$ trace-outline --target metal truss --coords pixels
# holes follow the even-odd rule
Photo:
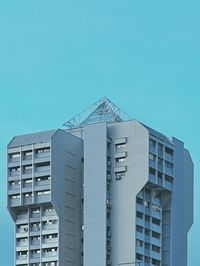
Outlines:
[[[62,125],[68,129],[79,128],[84,126],[84,125],[96,123],[101,122],[119,122],[128,120],[132,120],[133,119],[129,116],[113,103],[107,98],[103,97],[88,108],[76,116],[69,120]]]

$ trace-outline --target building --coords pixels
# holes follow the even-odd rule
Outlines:
[[[129,117],[110,101],[104,97],[82,113],[65,123],[66,129],[16,137],[8,144],[8,206],[15,223],[16,230],[15,265],[24,265],[94,266],[140,265],[173,266],[187,266],[187,235],[193,222],[193,164],[189,153],[184,147],[184,143],[176,138],[169,138],[164,135]],[[57,231],[50,234],[45,229],[47,221],[49,227],[57,225]],[[34,230],[39,226],[40,233],[36,239]],[[37,241],[37,245],[32,245],[32,239]],[[32,157],[26,160],[26,152]],[[39,186],[40,182],[45,182],[45,186]],[[44,157],[45,150],[50,154]],[[55,218],[50,220],[52,212]],[[17,232],[22,229],[22,235]],[[56,225],[52,221],[57,221]]]

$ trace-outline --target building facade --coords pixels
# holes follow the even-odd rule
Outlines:
[[[14,138],[8,146],[8,207],[15,224],[15,265],[32,266],[40,265],[65,266],[110,266],[127,265],[187,266],[187,235],[193,222],[193,164],[190,156],[183,143],[175,138],[169,138],[139,122],[128,117],[116,106],[110,101],[104,97],[83,113],[73,118],[65,123],[66,129],[27,135]]]

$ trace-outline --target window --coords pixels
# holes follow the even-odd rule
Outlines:
[[[143,259],[143,255],[142,255],[138,253],[136,253],[136,259],[142,261]]]
[[[136,215],[137,217],[138,218],[142,219],[143,217],[143,213],[137,211]]]
[[[33,156],[32,155],[32,151],[26,151],[25,153],[24,151],[24,156],[27,157]]]
[[[11,159],[18,159],[20,157],[20,153],[14,153],[10,155]]]
[[[136,245],[139,247],[143,247],[143,241],[142,241],[138,239],[136,241]]]
[[[116,144],[116,149],[118,149],[126,147],[126,144],[124,143],[119,143],[121,144]]]
[[[150,216],[149,215],[145,215],[145,220],[146,222],[150,222]]]
[[[122,162],[126,161],[125,160],[125,157],[120,157],[122,158],[117,158],[116,161],[117,163]]]
[[[46,153],[50,152],[50,148],[44,148],[36,150],[36,152],[37,154]]]
[[[28,184],[32,183],[32,179],[28,179],[24,180],[25,185],[26,184]]]
[[[145,235],[150,236],[150,230],[149,229],[145,229]]]
[[[165,180],[170,183],[173,183],[173,178],[167,175],[165,175]]]
[[[150,263],[150,258],[151,257],[145,256],[145,260],[144,258],[145,263]]]
[[[153,231],[152,232],[152,237],[159,239],[160,239],[160,233]]]
[[[44,210],[44,212],[53,212],[54,210],[54,208],[50,206],[49,207],[45,207]]]
[[[159,143],[158,144],[158,152],[159,156],[163,156],[163,145]]]
[[[159,158],[158,159],[158,168],[161,172],[163,169],[163,160]]]
[[[24,196],[25,198],[32,197],[32,192],[28,193],[25,193]]]
[[[142,233],[143,233],[143,227],[137,225],[136,227],[136,231]]]
[[[121,178],[125,176],[125,172],[117,172],[115,175],[115,179],[118,180],[123,179]]]
[[[32,213],[35,214],[36,214],[40,213],[40,209],[38,208],[34,208],[33,210],[32,208]]]
[[[152,218],[152,223],[156,225],[160,225],[160,220],[153,217]]]
[[[40,240],[40,236],[34,236],[30,238],[32,239],[30,240],[35,241],[39,241]]]
[[[153,258],[152,259],[152,264],[158,266],[162,265],[161,264],[161,262],[160,261]]]
[[[28,165],[23,168],[26,170],[32,170],[32,165]]]
[[[149,202],[145,200],[144,203],[144,205],[146,208],[150,208],[150,202]]]
[[[20,167],[15,167],[10,169],[11,173],[19,172],[20,171]]]
[[[157,245],[152,245],[152,251],[159,253],[160,253],[160,247],[156,246]]]
[[[40,191],[36,192],[38,196],[41,195],[46,195],[50,194],[50,190],[43,190],[45,191]]]
[[[165,147],[166,156],[170,156],[172,159],[174,151],[168,147]]]
[[[36,180],[37,182],[46,181],[50,180],[50,176],[43,176],[45,177],[40,177],[36,178]]]
[[[152,205],[152,209],[155,211],[160,212],[161,211],[161,207],[157,205],[153,204]]]
[[[137,204],[142,205],[143,205],[143,199],[138,197],[137,198]]]
[[[152,168],[149,169],[149,174],[154,175],[156,174],[156,170]]]
[[[17,195],[13,195],[12,194],[11,199],[20,199],[20,194],[15,194]]]
[[[20,183],[20,180],[18,180],[10,182],[10,185],[13,186],[20,185],[21,181]]]
[[[156,146],[156,141],[152,139],[150,139],[149,142],[150,148],[154,150]]]

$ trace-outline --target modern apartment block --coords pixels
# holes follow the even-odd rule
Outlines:
[[[120,265],[171,266],[187,266],[187,235],[193,222],[193,164],[189,153],[185,148],[183,142],[175,138],[169,138],[139,122],[126,116],[121,110],[110,101],[104,97],[82,113],[65,123],[66,129],[33,134],[16,137],[8,144],[8,207],[15,224],[15,265],[30,266],[42,265],[61,266],[116,266]]]

